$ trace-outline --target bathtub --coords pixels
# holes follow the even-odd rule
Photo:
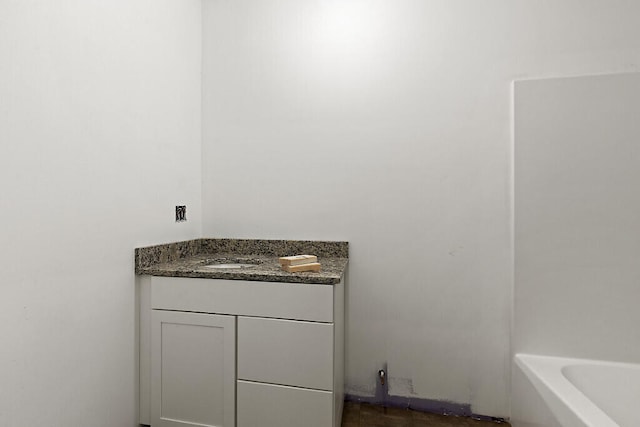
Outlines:
[[[553,357],[524,354],[515,354],[515,362],[525,375],[539,394],[562,427],[640,427],[640,364],[635,364]]]

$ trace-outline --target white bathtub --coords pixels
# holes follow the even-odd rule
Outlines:
[[[515,362],[533,385],[562,427],[640,427],[640,364],[622,363],[520,354],[515,354]]]

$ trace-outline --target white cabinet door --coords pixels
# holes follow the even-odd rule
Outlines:
[[[230,316],[156,310],[152,310],[151,323],[151,427],[200,427],[219,426],[235,427],[235,316]]]

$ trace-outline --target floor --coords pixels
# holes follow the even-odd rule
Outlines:
[[[481,421],[466,417],[449,416],[420,412],[407,409],[395,408],[386,408],[363,403],[345,402],[342,423],[342,427],[459,427],[510,427],[509,423],[498,423],[490,421]]]

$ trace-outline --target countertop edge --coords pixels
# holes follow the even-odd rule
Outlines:
[[[237,275],[231,277],[223,274],[194,272],[186,271],[168,271],[146,270],[136,274],[144,276],[167,277],[198,278],[205,279],[228,280],[259,281],[259,282],[311,284],[322,285],[336,285],[342,281],[343,276],[337,277],[322,277],[304,276],[299,273],[291,276],[275,276],[245,273],[237,273]]]

